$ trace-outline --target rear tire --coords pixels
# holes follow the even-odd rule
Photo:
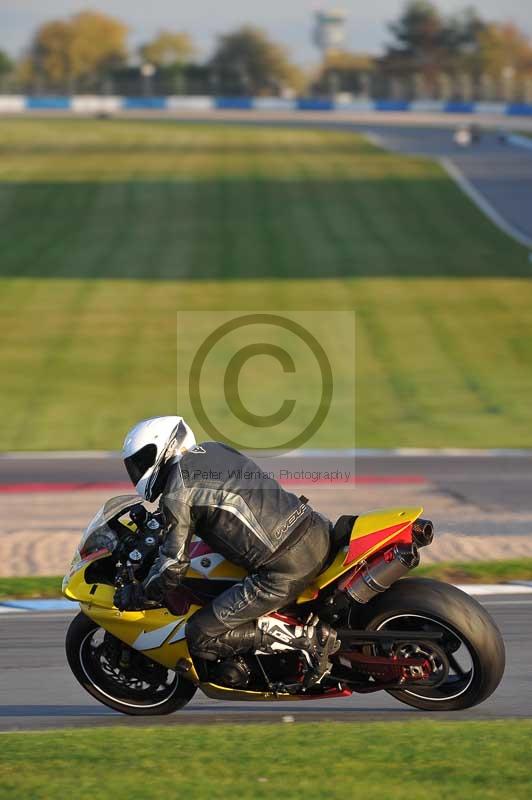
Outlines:
[[[87,692],[100,702],[116,711],[133,716],[154,716],[170,714],[184,707],[191,699],[196,691],[196,686],[175,673],[159,694],[147,688],[144,696],[138,688],[132,689],[129,697],[127,687],[120,684],[120,670],[116,671],[117,680],[113,682],[113,673],[108,667],[106,672],[102,667],[102,656],[91,644],[96,634],[102,630],[99,625],[81,612],[74,619],[68,628],[65,645],[68,663],[75,677]],[[107,632],[106,637],[110,637],[121,647],[130,650]],[[155,670],[159,668],[147,658],[143,656]],[[164,668],[160,667],[160,673],[164,674]],[[130,651],[137,657],[136,651]]]
[[[389,693],[401,702],[419,709],[435,711],[449,711],[469,708],[486,700],[497,688],[503,676],[505,665],[505,649],[501,634],[490,615],[475,599],[450,584],[423,578],[406,578],[397,582],[385,592],[372,600],[356,614],[356,629],[378,630],[403,628],[410,630],[441,630],[450,641],[454,635],[469,652],[471,667],[459,680],[459,672],[454,677],[454,689],[450,679],[444,686],[433,689],[421,689],[390,690]],[[453,651],[451,646],[448,653],[452,659]]]

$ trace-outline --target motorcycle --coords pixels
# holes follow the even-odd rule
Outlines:
[[[332,670],[316,685],[306,686],[309,666],[302,651],[284,651],[272,655],[245,653],[230,661],[210,662],[192,658],[187,646],[186,623],[193,613],[246,574],[212,550],[199,538],[191,540],[189,569],[179,588],[166,596],[164,608],[156,604],[142,611],[119,611],[113,604],[114,591],[128,582],[144,580],[157,554],[165,532],[163,514],[140,503],[138,496],[126,495],[109,499],[95,516],[82,537],[63,585],[64,596],[80,604],[81,611],[70,624],[66,639],[66,653],[71,670],[81,685],[96,699],[115,710],[132,715],[163,715],[185,707],[199,687],[208,698],[258,701],[315,700],[385,691],[404,704],[429,711],[451,711],[472,707],[489,697],[501,681],[505,664],[504,642],[492,618],[478,602],[452,585],[423,578],[407,577],[420,562],[419,551],[433,540],[433,523],[421,518],[422,507],[376,510],[353,517],[340,517],[331,532],[330,556],[323,570],[292,605],[268,616],[277,620],[302,625],[318,618],[336,629],[341,648],[331,657]]]

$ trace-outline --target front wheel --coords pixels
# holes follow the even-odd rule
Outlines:
[[[441,655],[445,655],[444,678],[435,685],[413,687],[390,690],[390,694],[405,704],[424,710],[447,711],[464,709],[481,703],[493,693],[501,681],[505,666],[505,650],[501,635],[492,618],[482,606],[470,596],[449,584],[423,578],[407,578],[399,581],[356,613],[356,627],[377,631],[414,631],[419,642],[416,655],[420,655],[425,647],[427,657],[441,661]],[[430,654],[430,642],[423,642],[423,632],[438,632],[443,634],[435,653]],[[410,652],[401,653],[399,645],[398,655],[409,656]]]
[[[106,706],[123,713],[138,716],[163,715],[171,713],[185,706],[194,695],[197,687],[174,671],[169,670],[129,647],[113,636],[81,612],[74,619],[68,629],[66,639],[66,653],[69,666],[80,684],[94,697]]]

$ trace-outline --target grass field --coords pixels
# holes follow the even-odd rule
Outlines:
[[[55,598],[61,596],[61,592],[62,576],[38,576],[34,577],[0,577],[0,600],[14,598]]]
[[[357,446],[532,446],[532,285],[527,253],[491,225],[436,165],[424,160],[385,154],[352,133],[191,125],[168,122],[4,119],[0,126],[0,364],[2,375],[0,449],[118,449],[124,432],[137,418],[176,411],[176,310],[192,310],[357,310]],[[307,446],[351,446],[341,412]],[[258,380],[247,389],[251,407],[278,408]],[[211,386],[212,403],[224,406],[219,386]],[[345,396],[345,411],[349,413],[351,398]]]
[[[443,562],[416,568],[416,575],[422,576],[455,583],[494,583],[512,580],[532,580],[532,558],[476,562]],[[0,600],[11,598],[38,598],[57,597],[61,596],[61,588],[62,576],[37,576],[35,577],[0,577]]]
[[[0,796],[3,800],[25,798],[43,799],[75,793],[99,798],[97,799],[190,797],[196,800],[233,797],[246,798],[329,799],[375,795],[384,800],[425,800],[435,794],[479,800],[506,798],[529,800],[532,783],[532,771],[526,755],[532,732],[532,722],[506,720],[498,722],[426,722],[285,724],[196,726],[130,729],[124,727],[3,735],[0,768]]]

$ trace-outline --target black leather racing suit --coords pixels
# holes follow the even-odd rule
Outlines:
[[[292,601],[321,570],[329,553],[331,523],[294,495],[286,491],[269,475],[261,471],[256,463],[231,447],[215,442],[205,442],[189,451],[178,461],[170,462],[166,469],[160,504],[169,527],[158,556],[144,583],[147,596],[158,599],[177,586],[189,567],[189,544],[193,535],[197,535],[215,551],[234,563],[243,566],[249,573],[245,579],[220,594],[211,604],[193,615],[187,626],[187,639],[191,653],[207,659],[224,658],[253,646],[257,618],[285,606]]]

